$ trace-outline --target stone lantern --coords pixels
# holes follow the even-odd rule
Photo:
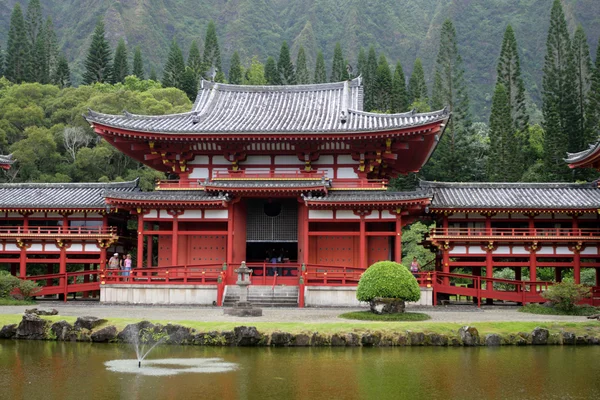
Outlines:
[[[250,278],[253,270],[247,267],[245,261],[242,261],[240,268],[233,271],[239,276],[236,282],[240,290],[240,294],[239,301],[235,303],[232,308],[224,309],[224,315],[243,316],[262,316],[262,309],[258,308],[253,308],[252,304],[248,300],[248,293],[251,282]]]

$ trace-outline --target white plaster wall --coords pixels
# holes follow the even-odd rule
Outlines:
[[[274,161],[275,165],[300,165],[304,165],[304,163],[298,159],[298,157],[294,155],[279,155],[274,157]]]
[[[83,251],[83,246],[84,245],[75,243],[65,250],[68,252],[78,252]],[[49,248],[48,244],[46,247],[47,251]]]
[[[228,217],[228,210],[207,210],[209,209],[205,210],[205,218],[210,219],[227,219]]]
[[[271,163],[271,157],[269,156],[249,155],[251,156],[247,156],[246,160],[241,163],[241,164],[246,165],[269,164]]]
[[[336,219],[360,219],[360,216],[353,214],[355,213],[351,210],[337,210],[336,213]]]
[[[196,155],[193,160],[189,161],[188,164],[199,165],[208,165],[209,163],[209,157],[205,155]]]
[[[479,246],[469,246],[468,251],[469,254],[485,254],[486,252]]]
[[[185,210],[183,214],[179,216],[179,219],[201,219],[202,217],[202,210]]]
[[[580,252],[581,255],[597,255],[598,253],[598,248],[596,247],[587,247]]]
[[[6,243],[4,247],[4,250],[7,251],[20,251],[19,247],[15,244],[11,243]]]
[[[313,165],[332,164],[334,163],[334,157],[331,155],[321,155],[318,160],[312,162]]]
[[[356,298],[356,287],[316,286],[305,286],[305,307],[354,307],[365,306],[368,304],[359,302]],[[410,305],[418,305],[433,306],[433,292],[432,288],[420,288],[421,292],[421,297],[419,301],[406,303]]]
[[[561,246],[556,248],[556,254],[565,255],[572,255],[573,253],[568,247],[564,246]]]
[[[498,247],[494,252],[494,254],[510,254],[510,247],[508,246],[498,246]]]
[[[354,179],[359,177],[358,176],[356,172],[355,172],[353,168],[338,168],[337,173],[337,177],[341,179],[342,178],[350,178]]]
[[[223,156],[219,156],[215,155],[216,156],[213,156],[212,164],[217,165],[229,165],[232,163]]]
[[[150,210],[147,215],[144,216],[144,218],[157,218],[158,216],[158,211],[156,210]]]
[[[338,159],[337,160],[338,164],[356,164],[357,162],[353,160],[351,155],[338,155]]]
[[[380,211],[378,210],[372,210],[371,214],[365,216],[365,219],[380,219]]]
[[[309,214],[308,215],[309,219],[333,219],[333,210],[309,210]]]
[[[192,173],[189,176],[189,178],[198,179],[204,179],[209,177],[209,169],[207,168],[203,168],[193,167]]]
[[[528,254],[531,253],[522,246],[514,246],[512,249],[512,254]]]
[[[456,246],[451,250],[449,252],[450,255],[457,254],[465,254],[467,249],[466,246]]]
[[[101,285],[100,292],[100,302],[105,303],[142,304],[169,304],[212,305],[217,299],[217,285],[139,285]]]

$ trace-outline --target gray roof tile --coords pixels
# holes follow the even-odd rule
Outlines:
[[[317,202],[322,203],[334,203],[371,202],[387,202],[406,201],[423,199],[431,197],[431,192],[424,190],[420,190],[409,192],[405,192],[381,191],[377,190],[361,191],[343,190],[345,191],[330,191],[324,196],[305,196],[304,199],[308,204]]]
[[[588,149],[584,150],[580,152],[572,153],[567,153],[567,158],[564,160],[569,164],[579,162],[585,160],[589,156],[595,153],[600,153],[600,137],[597,142],[589,145]]]
[[[146,192],[136,191],[138,192],[128,192],[109,190],[105,192],[105,198],[133,201],[151,201],[158,202],[181,201],[189,202],[194,201],[229,201],[228,197],[224,195],[208,193],[202,190],[170,190]]]
[[[0,155],[0,164],[9,165],[15,162],[16,161],[12,158],[12,154],[8,154],[10,155]]]

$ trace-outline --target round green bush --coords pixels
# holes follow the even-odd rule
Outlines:
[[[356,296],[359,301],[369,302],[376,298],[392,298],[404,301],[418,301],[420,298],[420,289],[417,281],[408,269],[404,266],[398,263],[390,261],[381,261],[370,266],[363,274],[358,284],[357,292]]]

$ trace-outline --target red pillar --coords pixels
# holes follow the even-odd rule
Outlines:
[[[63,243],[59,245],[60,247],[59,270],[59,274],[61,274],[60,280],[60,285],[63,289],[63,291],[65,295],[64,300],[66,301],[67,288],[66,267],[66,247],[64,243]]]
[[[444,235],[447,235],[448,233],[448,225],[449,227],[448,216],[444,214],[442,222],[442,226],[444,231]]]
[[[152,235],[148,235],[146,236],[147,240],[147,257],[146,266],[147,268],[151,268],[153,263],[153,237]]]
[[[233,263],[233,252],[234,218],[234,204],[230,203],[228,206],[228,221],[227,242],[227,246],[226,261],[229,266]]]
[[[395,250],[394,258],[395,262],[400,263],[402,262],[402,226],[401,215],[400,210],[397,210],[396,223]]]
[[[106,269],[107,253],[107,248],[103,246],[100,250],[100,267],[101,271],[104,271]]]
[[[537,274],[536,265],[537,267],[536,258],[536,253],[533,249],[531,250],[530,251],[530,267],[529,265],[530,273],[530,281],[537,281]]]
[[[573,270],[574,280],[575,284],[580,284],[580,268],[581,270],[580,254],[579,250],[575,249],[574,252],[573,261],[573,265],[574,269]]]
[[[142,210],[138,210],[138,214],[137,245],[137,268],[143,268],[143,254],[144,234],[144,226],[143,215],[144,215]]]
[[[309,250],[310,246],[309,225],[309,209],[305,204],[302,208],[303,212],[303,231],[302,229],[303,237],[303,248],[304,246],[303,252],[304,254],[303,259],[305,264],[309,264]]]
[[[19,267],[19,277],[25,277],[26,275],[26,247],[22,245],[21,249]]]
[[[177,265],[178,253],[178,214],[175,212],[173,216],[172,231],[172,265]]]
[[[449,264],[450,260],[449,253],[449,249],[445,247],[447,246],[443,244],[442,249],[442,272],[444,273],[448,273],[450,272],[450,268]],[[443,284],[445,285],[449,285],[449,278],[444,276],[443,280]]]
[[[359,258],[360,258],[359,262],[360,268],[365,269],[367,268],[366,261],[366,229],[365,216],[360,214],[360,225],[359,248]]]

